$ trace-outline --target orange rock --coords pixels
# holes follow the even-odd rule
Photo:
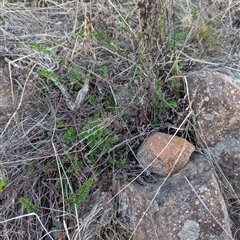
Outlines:
[[[174,173],[183,167],[189,160],[190,156],[195,149],[194,145],[193,145],[186,140],[180,137],[170,135],[168,134],[157,132],[150,136],[142,145],[139,150],[137,154],[138,159],[144,167],[149,166],[149,170],[161,176],[166,176],[170,173]]]

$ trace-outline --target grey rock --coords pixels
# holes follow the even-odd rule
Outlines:
[[[220,177],[221,181],[225,181],[224,184],[227,189],[226,198],[231,198],[240,197],[240,189],[239,185],[240,179],[240,103],[240,74],[235,72],[231,74],[222,68],[218,71],[228,73],[232,76],[228,76],[222,73],[205,70],[193,72],[187,76],[190,93],[190,97],[193,101],[193,108],[196,112],[196,132],[197,146],[204,149],[220,168],[221,175]]]
[[[177,173],[166,179],[158,177],[159,184],[153,184],[148,188],[139,185],[135,183],[121,193],[120,198],[120,207],[123,218],[131,227],[132,231],[138,226],[134,233],[133,238],[138,240],[153,239],[169,240],[173,239],[190,240],[199,239],[226,240],[233,239],[230,230],[230,222],[228,216],[227,209],[212,168],[207,158],[197,153],[193,153],[188,164]],[[149,207],[148,212],[145,211]],[[139,220],[141,222],[138,227]],[[142,215],[146,212],[145,216]]]
[[[198,223],[194,221],[190,220],[186,220],[184,223],[184,225],[182,229],[178,234],[178,235],[180,238],[181,239],[187,239],[185,240],[189,239],[193,240],[198,239],[199,235],[199,232],[200,228]]]
[[[193,101],[193,107],[197,115],[196,121],[197,139],[197,146],[203,148],[215,146],[219,142],[231,136],[239,140],[240,140],[240,86],[238,81],[236,81],[231,77],[221,73],[208,70],[203,70],[190,73],[187,77],[190,93],[190,97]]]

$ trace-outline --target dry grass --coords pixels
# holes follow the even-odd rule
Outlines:
[[[239,40],[236,36],[240,1],[212,1],[208,5],[201,1],[191,1],[187,0],[175,1],[171,0],[165,1],[145,0],[139,1],[103,0],[81,1],[4,1],[0,5],[1,12],[0,19],[0,53],[1,57],[0,64],[13,87],[17,86],[21,97],[17,109],[7,123],[1,127],[0,146],[1,163],[0,168],[2,189],[0,197],[0,236],[5,239],[128,239],[131,233],[118,214],[117,198],[109,202],[112,197],[119,192],[119,175],[128,178],[131,171],[137,176],[139,167],[133,153],[145,137],[155,131],[162,131],[174,134],[178,129],[177,134],[194,142],[193,130],[189,121],[179,128],[188,113],[187,108],[188,102],[184,92],[182,75],[186,72],[211,62],[214,57],[221,55],[234,66],[239,56]],[[67,106],[72,104],[85,83],[89,84],[84,99],[74,112]],[[19,99],[13,91],[14,99]],[[63,95],[62,86],[67,95]],[[77,202],[76,195],[81,201]]]

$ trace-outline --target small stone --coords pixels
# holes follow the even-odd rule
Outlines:
[[[170,135],[164,133],[156,132],[148,138],[142,145],[139,150],[137,154],[138,159],[145,168],[149,166],[149,170],[161,176],[166,176],[179,170],[189,161],[189,158],[195,149],[194,145],[184,139],[180,137]]]

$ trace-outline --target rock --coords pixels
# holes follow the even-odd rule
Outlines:
[[[125,225],[129,226],[131,231],[134,231],[134,229],[140,220],[142,215],[150,204],[150,199],[148,199],[149,196],[147,192],[146,187],[141,187],[143,186],[133,184],[129,186],[126,190],[121,193],[120,198],[120,208],[121,218]],[[154,230],[154,227],[158,219],[155,219],[154,215],[160,210],[156,201],[154,201],[149,211],[143,219],[134,235],[133,240],[152,239],[157,239],[158,236]],[[161,224],[158,223],[157,226]],[[153,220],[154,217],[154,222]]]
[[[240,145],[240,141],[237,140],[231,137],[229,137],[219,142],[213,147],[209,148],[205,151],[211,154],[211,158],[215,160],[215,162],[217,162],[221,169],[223,175],[222,176],[219,172],[219,177],[225,188],[226,189],[225,196],[228,199],[234,199],[234,198],[238,199],[240,196]]]
[[[194,145],[193,145],[186,140],[182,138],[175,136],[169,135],[164,133],[156,132],[148,138],[142,145],[139,150],[137,154],[138,159],[144,167],[150,166],[149,170],[157,173],[162,176],[166,176],[170,173],[174,173],[183,167],[189,160],[190,156],[195,149]]]
[[[214,146],[220,141],[229,137],[233,137],[240,140],[240,86],[239,82],[234,80],[233,78],[221,73],[208,70],[203,70],[190,73],[187,77],[188,81],[188,85],[190,92],[190,98],[193,99],[193,108],[197,114],[196,129],[197,127],[197,146],[203,148]]]
[[[149,184],[149,188],[134,183],[124,190],[120,195],[120,212],[123,220],[130,226],[133,231],[140,221],[141,222],[133,235],[133,239],[137,240],[154,239],[168,240],[172,239],[189,240],[200,239],[223,240],[228,240],[233,239],[230,229],[230,223],[225,203],[221,193],[213,170],[206,157],[197,153],[193,153],[188,164],[177,173],[167,179],[159,178],[159,184]],[[143,215],[151,203],[151,206],[143,218]],[[159,191],[155,198],[153,198],[158,189]]]
[[[196,112],[196,145],[204,149],[209,154],[210,154],[213,160],[221,169],[221,176],[219,176],[224,185],[227,190],[226,197],[231,198],[240,197],[240,188],[239,184],[240,180],[240,104],[240,79],[236,78],[236,79],[221,73],[208,70],[203,70],[190,73],[187,78],[189,87],[190,97],[193,101],[193,108]],[[239,75],[235,74],[230,74],[237,77]],[[224,72],[222,68],[220,72]]]

